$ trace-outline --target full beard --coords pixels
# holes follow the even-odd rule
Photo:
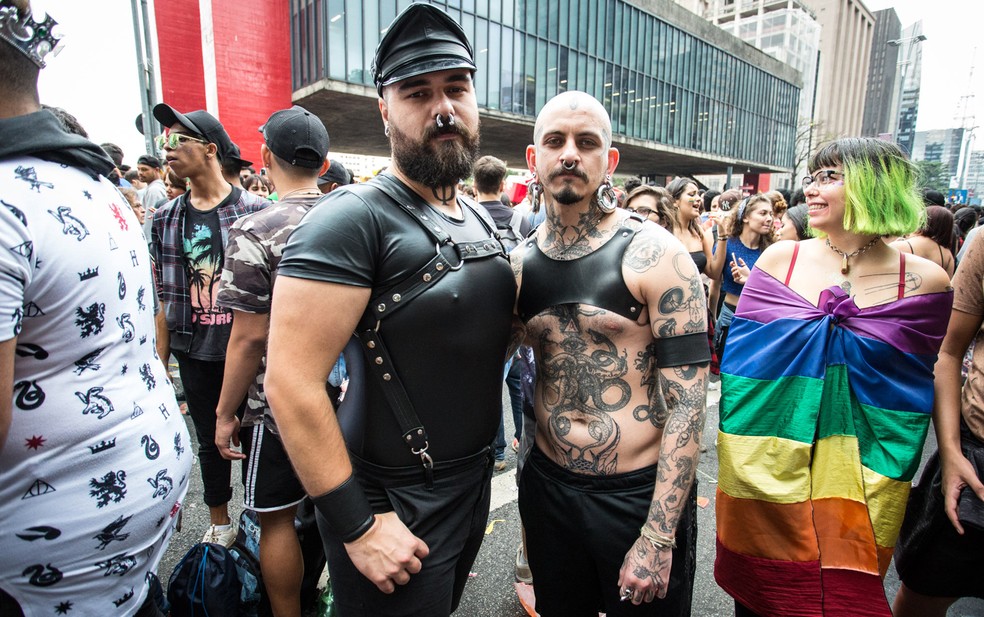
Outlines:
[[[390,138],[393,158],[402,172],[411,180],[433,189],[455,185],[462,179],[470,176],[479,150],[479,134],[458,124],[441,127],[432,126],[427,129],[421,141],[415,141],[405,133],[401,132],[395,125],[390,124]],[[443,134],[456,134],[461,136],[461,141],[451,140],[433,143],[433,139]]]

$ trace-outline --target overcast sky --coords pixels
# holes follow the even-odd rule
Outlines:
[[[37,13],[48,10],[61,25],[65,47],[60,55],[51,59],[41,75],[40,87],[42,102],[64,108],[75,115],[97,143],[110,141],[121,145],[130,164],[144,151],[143,138],[135,129],[135,119],[140,110],[137,69],[129,0],[98,0],[99,10],[94,10],[94,2],[77,0],[33,0],[32,5]],[[895,6],[904,28],[921,19],[927,40],[923,44],[922,89],[917,131],[960,126],[956,117],[966,115],[960,108],[961,96],[972,95],[967,115],[977,116],[971,127],[984,121],[984,115],[976,112],[984,101],[984,58],[977,53],[975,36],[977,0],[866,0],[866,6],[873,11]],[[976,64],[973,79],[969,80],[972,64]]]

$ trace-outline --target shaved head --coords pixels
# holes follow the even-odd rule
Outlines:
[[[572,112],[580,111],[594,117],[598,121],[603,135],[606,141],[605,146],[610,147],[612,138],[612,131],[610,117],[607,111],[599,101],[587,93],[579,91],[566,91],[556,96],[547,102],[538,114],[534,129],[534,143],[539,143],[542,136],[545,125],[558,114],[563,115]]]

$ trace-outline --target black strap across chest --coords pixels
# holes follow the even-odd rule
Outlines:
[[[427,487],[433,488],[433,460],[427,452],[429,445],[427,433],[418,417],[381,336],[380,331],[383,322],[412,301],[450,272],[460,269],[465,261],[496,256],[507,257],[497,238],[495,230],[471,205],[460,199],[459,205],[472,211],[489,234],[489,238],[471,242],[455,242],[434,218],[415,204],[421,199],[395,179],[386,175],[380,175],[375,182],[350,187],[356,194],[372,192],[385,198],[409,214],[431,238],[435,244],[435,256],[415,272],[396,284],[381,291],[373,288],[373,296],[358,324],[356,334],[360,340],[369,368],[400,426],[403,439],[413,454],[420,457]]]
[[[606,309],[633,321],[637,321],[645,304],[636,300],[628,289],[622,276],[622,262],[624,253],[638,231],[623,227],[615,230],[614,236],[596,250],[579,258],[565,261],[549,258],[539,248],[533,236],[526,242],[528,250],[523,260],[521,289],[518,300],[518,308],[521,319],[527,322],[547,308],[565,304],[584,304]]]

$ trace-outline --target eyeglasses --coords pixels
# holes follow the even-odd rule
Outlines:
[[[161,135],[156,138],[157,145],[159,149],[176,149],[188,141],[194,141],[200,143],[208,143],[203,139],[184,134],[171,132],[165,135]]]
[[[647,207],[640,207],[634,210],[637,214],[638,214],[645,217],[649,216],[653,211],[653,210]]]
[[[817,187],[822,187],[834,184],[839,180],[835,180],[834,176],[842,180],[845,175],[841,172],[827,169],[829,170],[820,170],[811,176],[808,176],[802,179],[802,186],[805,191],[811,184],[816,183]]]

